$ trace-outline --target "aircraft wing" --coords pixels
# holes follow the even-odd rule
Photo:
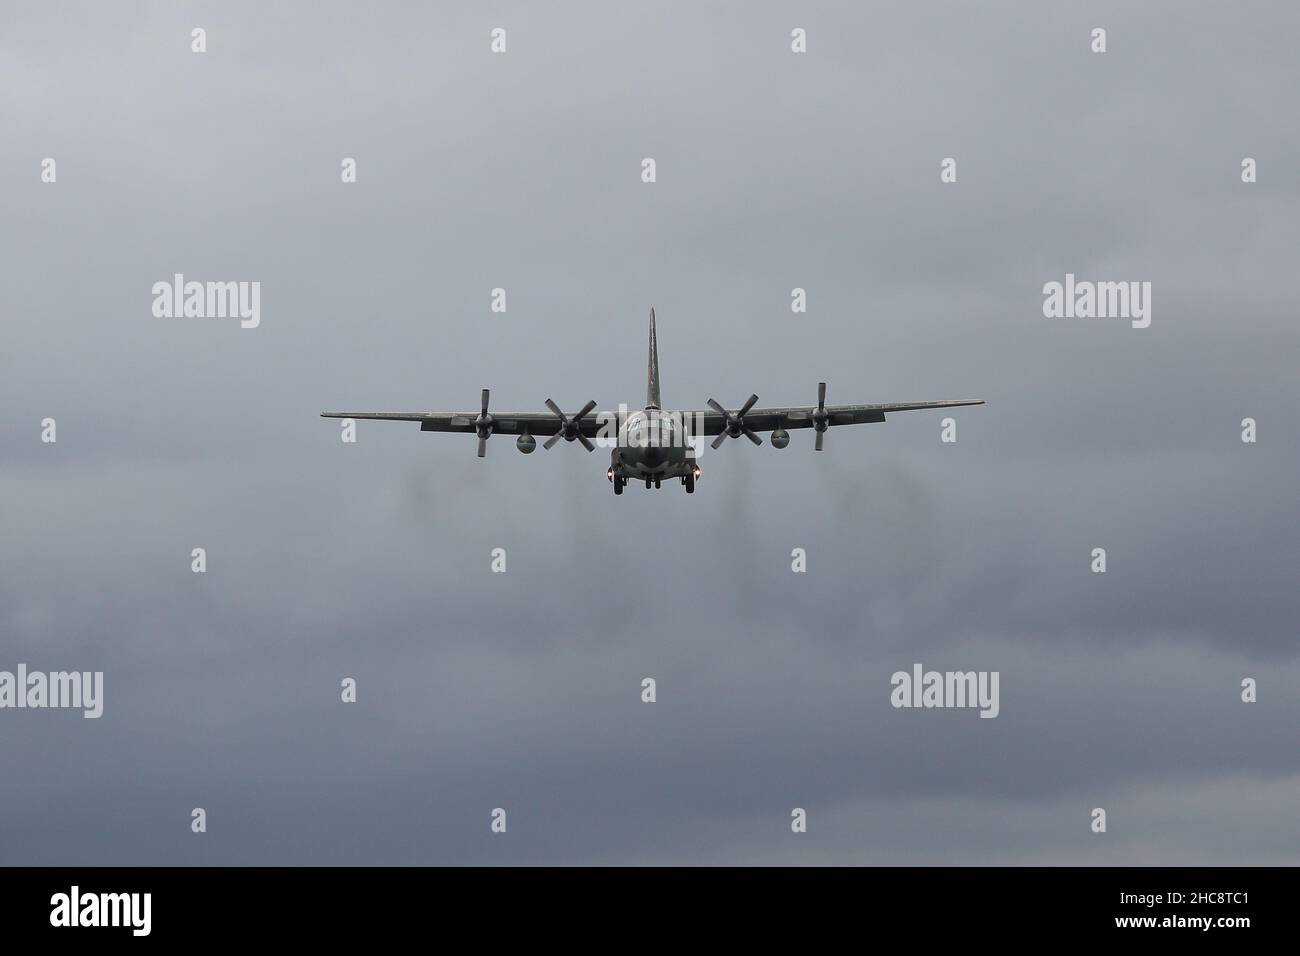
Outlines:
[[[985,404],[981,399],[947,401],[837,405],[823,405],[828,426],[885,422],[887,413]],[[473,411],[441,412],[412,412],[323,412],[320,417],[419,422],[422,431],[458,433],[474,433],[478,413]],[[795,429],[815,427],[814,417],[819,406],[794,406],[790,407],[752,408],[743,414],[744,424],[753,431],[771,431],[778,428]],[[550,412],[491,412],[493,433],[524,434],[544,437],[554,435],[561,427],[561,418]],[[714,409],[680,412],[690,426],[702,422],[704,436],[716,436],[725,430],[726,421],[723,415]],[[618,413],[608,411],[592,411],[576,422],[581,434],[589,438],[597,437],[604,423]]]
[[[421,431],[460,433],[476,433],[475,424],[479,411],[452,412],[426,411],[407,412],[323,412],[320,417],[419,422]],[[503,412],[491,411],[492,432],[516,435],[526,433],[535,436],[551,436],[561,429],[561,418],[550,412]],[[592,412],[577,422],[580,432],[588,438],[596,437],[602,419],[597,416],[617,414]]]
[[[887,413],[985,404],[982,400],[955,400],[947,401],[837,405],[823,405],[827,426],[885,422]],[[743,414],[744,425],[754,431],[771,431],[777,428],[794,429],[815,427],[814,415],[818,410],[818,406],[798,406],[771,408],[752,408]],[[704,435],[715,436],[725,430],[726,420],[722,414],[713,409],[689,413],[694,421],[700,421],[695,416],[703,416]]]
[[[418,422],[422,431],[477,434],[479,458],[485,456],[487,440],[494,434],[528,435],[547,439],[543,447],[550,448],[561,439],[580,442],[589,451],[595,451],[591,438],[610,438],[612,423],[621,424],[616,412],[593,412],[597,405],[593,400],[573,415],[569,415],[548,398],[548,412],[489,412],[489,390],[482,389],[480,412],[323,412],[321,417]],[[756,432],[783,429],[813,428],[817,431],[815,449],[822,450],[825,431],[832,426],[886,421],[886,413],[984,404],[978,400],[842,405],[825,405],[826,383],[819,383],[818,405],[771,408],[753,408],[758,399],[755,394],[737,411],[728,410],[710,398],[710,410],[686,413],[684,423],[689,434],[717,436],[711,446],[717,448],[729,435],[745,435],[757,445],[762,441]]]

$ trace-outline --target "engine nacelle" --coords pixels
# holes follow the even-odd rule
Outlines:
[[[537,442],[531,435],[524,433],[519,436],[516,443],[519,451],[524,454],[530,454],[535,450]]]
[[[771,435],[771,444],[778,449],[784,449],[788,444],[790,439],[787,431],[782,428],[776,428]]]

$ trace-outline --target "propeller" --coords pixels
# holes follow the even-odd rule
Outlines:
[[[815,450],[819,452],[823,450],[824,435],[829,425],[829,414],[825,408],[826,382],[821,382],[818,386],[818,405],[811,415],[813,426],[816,431]]]
[[[490,392],[486,387],[481,390],[481,411],[479,416],[474,420],[473,424],[478,437],[477,456],[481,458],[485,457],[487,439],[493,434],[493,420],[488,411]]]
[[[567,416],[549,397],[544,404],[560,419],[560,429],[546,441],[543,447],[548,450],[562,438],[568,442],[579,441],[589,452],[594,451],[594,446],[591,442],[581,431],[580,423],[597,405],[595,400],[590,401],[575,415],[571,418]]]
[[[756,445],[761,445],[762,439],[752,430],[745,425],[744,417],[758,400],[758,395],[752,394],[748,400],[738,412],[733,413],[724,408],[712,398],[708,399],[708,404],[723,417],[723,429],[711,444],[712,448],[716,450],[728,437],[737,438],[743,434],[747,437]]]

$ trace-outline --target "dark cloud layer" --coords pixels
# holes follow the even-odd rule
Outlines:
[[[105,714],[0,711],[0,863],[1293,863],[1300,861],[1297,620],[1295,294],[1300,138],[1293,118],[1300,16],[1290,3],[1244,3],[1217,19],[1176,4],[652,4],[568,3],[437,8],[253,3],[19,8],[0,34],[4,283],[0,283],[0,666],[105,671]],[[602,458],[568,446],[524,458],[502,437],[477,461],[471,440],[364,422],[352,447],[320,410],[472,407],[487,384],[499,409],[642,401],[645,312],[656,305],[667,403],[811,402],[823,378],[834,402],[984,397],[989,405],[958,414],[959,443],[940,444],[937,413],[831,432],[819,457],[803,432],[782,452],[736,443],[706,457],[699,492],[610,495]],[[912,665],[1001,671],[1001,715],[891,709],[888,676]],[[152,318],[150,285],[173,274],[262,282],[262,326]],[[1043,318],[1041,287],[1065,275],[1153,282],[1153,324]],[[510,53],[488,54],[491,27],[508,28]],[[1091,27],[1108,28],[1110,53],[1088,53]],[[341,157],[358,158],[359,183],[338,183]],[[1092,806],[1111,814],[1105,837],[1087,831]],[[1239,703],[1242,677],[1259,679],[1259,704]],[[789,53],[791,27],[808,29],[809,54]],[[508,808],[509,834],[489,834],[488,813]],[[942,157],[958,158],[958,184],[938,183]],[[359,703],[338,702],[341,677],[358,679]],[[1108,548],[1108,574],[1088,572],[1091,548]],[[809,833],[789,833],[793,806],[809,809]],[[792,287],[808,288],[809,313],[789,313]],[[209,53],[188,52],[192,27],[208,29]],[[641,157],[657,158],[659,182],[639,183]],[[209,833],[189,833],[193,806],[208,809]],[[494,286],[508,288],[509,312],[487,311]],[[659,703],[639,702],[642,677],[658,679]],[[492,548],[507,548],[509,572],[488,573]],[[58,419],[58,444],[39,443],[43,417]],[[1259,183],[1238,180],[1245,155],[1259,160]],[[791,548],[808,550],[808,574],[790,573]],[[38,181],[44,156],[57,158],[58,184]],[[188,554],[202,545],[211,570],[192,575]],[[1259,420],[1258,444],[1238,440],[1245,416]]]

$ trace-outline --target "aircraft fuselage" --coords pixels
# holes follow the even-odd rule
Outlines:
[[[648,407],[644,410],[630,413],[619,429],[617,445],[612,449],[608,477],[617,482],[621,478],[624,482],[648,481],[657,488],[663,480],[679,479],[693,484],[700,471],[694,457],[694,448],[686,441],[681,416],[659,412],[658,408]]]

